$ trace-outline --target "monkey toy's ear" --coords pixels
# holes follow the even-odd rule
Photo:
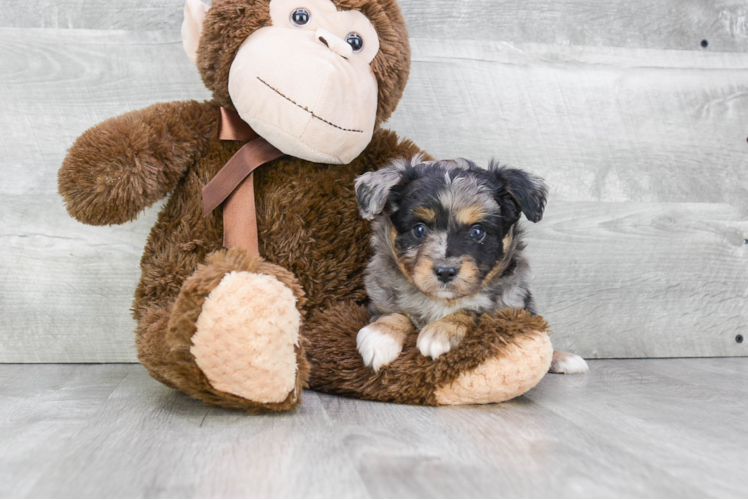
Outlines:
[[[355,180],[355,192],[361,215],[365,220],[372,220],[384,211],[387,202],[394,187],[407,183],[407,179],[414,171],[412,164],[406,160],[399,159],[391,162],[379,170],[365,173]],[[419,163],[420,160],[414,162]]]
[[[196,64],[197,50],[204,19],[210,7],[199,0],[186,0],[183,23],[181,29],[181,34],[184,48],[187,55],[194,65]]]
[[[492,161],[488,168],[499,187],[496,198],[509,196],[514,202],[519,210],[532,222],[537,222],[542,219],[547,197],[547,187],[543,179],[522,170],[503,167]]]

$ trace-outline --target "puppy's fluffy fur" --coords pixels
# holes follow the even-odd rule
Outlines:
[[[435,357],[456,346],[475,324],[481,314],[507,308],[523,308],[534,312],[534,304],[528,281],[529,266],[523,252],[522,230],[518,222],[522,213],[532,222],[541,220],[546,201],[547,189],[542,179],[520,170],[507,168],[492,162],[486,170],[465,159],[423,162],[415,158],[411,161],[397,160],[378,171],[366,173],[356,180],[356,195],[362,217],[373,220],[372,242],[374,254],[366,273],[366,289],[371,302],[372,323],[360,331],[358,337],[359,349],[368,365],[377,369],[395,359],[401,350],[405,336],[419,328],[418,347],[424,355]]]

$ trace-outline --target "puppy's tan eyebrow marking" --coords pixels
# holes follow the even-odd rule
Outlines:
[[[511,233],[507,233],[503,239],[502,241],[502,245],[503,251],[506,251],[511,243],[512,239]]]
[[[455,212],[454,217],[457,222],[464,225],[472,225],[484,219],[488,214],[484,207],[480,205],[469,205],[471,206],[461,207]]]
[[[436,220],[436,212],[432,209],[425,207],[418,207],[414,209],[413,214],[417,217],[428,223],[434,223]]]

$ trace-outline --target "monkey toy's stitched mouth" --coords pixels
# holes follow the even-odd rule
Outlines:
[[[317,115],[311,110],[307,107],[299,104],[279,91],[279,90],[270,85],[258,76],[257,79],[266,86],[285,99],[289,102],[293,104],[303,110],[311,114],[312,118],[317,119],[333,127],[346,132],[363,133],[363,130],[350,129],[344,128],[333,123]]]

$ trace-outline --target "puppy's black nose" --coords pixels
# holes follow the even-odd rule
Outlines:
[[[448,283],[454,279],[458,272],[458,268],[454,267],[444,266],[437,266],[433,269],[438,278],[438,280],[444,283]]]

